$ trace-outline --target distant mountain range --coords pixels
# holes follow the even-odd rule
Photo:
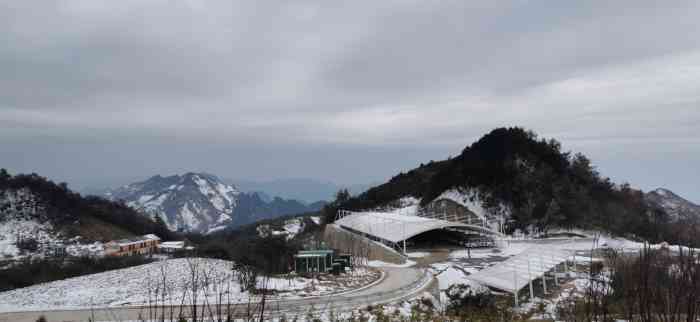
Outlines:
[[[229,227],[239,226],[263,219],[272,218],[284,215],[294,214],[319,210],[326,203],[320,202],[307,204],[294,200],[289,200],[277,197],[271,198],[263,194],[254,192],[250,193],[241,192],[236,186],[225,182],[211,174],[190,172],[182,175],[176,175],[165,177],[158,175],[152,177],[144,181],[130,184],[104,193],[104,197],[114,201],[120,200],[132,207],[147,214],[153,218],[160,217],[171,230],[200,232],[207,233]]]
[[[235,186],[240,192],[253,193],[258,193],[263,200],[267,202],[271,201],[276,197],[295,200],[309,204],[322,200],[327,201],[333,200],[337,192],[342,189],[347,189],[353,195],[359,194],[379,183],[369,184],[353,184],[345,185],[306,178],[297,178],[285,179],[263,180],[232,179],[219,176],[224,183]],[[88,186],[79,187],[79,192],[84,195],[102,196],[117,186],[123,186],[140,180],[136,179],[114,182],[108,182],[101,184],[95,184]]]
[[[670,219],[675,221],[692,219],[700,219],[700,206],[693,203],[679,196],[668,189],[660,188],[645,194],[645,198],[649,203],[657,206],[663,210],[669,215]]]
[[[337,192],[342,189],[348,189],[349,192],[354,195],[360,194],[370,188],[373,184],[363,184],[341,185],[333,183],[304,178],[292,178],[288,179],[280,179],[264,181],[224,179],[227,183],[237,185],[242,191],[255,192],[260,192],[270,196],[276,196],[303,201],[309,203],[315,202],[319,200],[324,200],[329,201],[334,199]]]

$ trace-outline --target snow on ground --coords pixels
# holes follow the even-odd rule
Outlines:
[[[66,308],[76,308],[98,306],[137,305],[148,301],[150,285],[154,290],[160,277],[161,269],[166,273],[166,284],[175,301],[184,294],[190,270],[190,264],[201,269],[222,280],[233,283],[231,273],[231,262],[216,260],[199,260],[176,259],[94,274],[36,285],[6,292],[0,293],[0,311]],[[231,297],[247,297],[246,293],[241,293],[236,283],[231,289]]]
[[[478,271],[478,269],[471,267],[463,267],[460,265],[452,263],[437,263],[431,265],[431,271],[435,274],[438,281],[440,290],[443,291],[449,288],[450,286],[458,284],[470,285],[474,289],[479,288],[480,285],[468,279],[468,275],[474,272]]]
[[[370,267],[384,267],[401,268],[405,268],[414,266],[417,263],[408,259],[404,264],[397,264],[389,263],[378,260],[371,260],[373,261],[368,261],[367,264]]]
[[[290,239],[297,235],[299,233],[300,233],[303,228],[303,224],[301,219],[299,218],[289,220],[285,221],[283,228],[287,235],[287,238]]]
[[[27,189],[19,190],[7,190],[0,194],[0,234],[0,260],[17,260],[27,257],[42,257],[64,247],[68,255],[75,256],[101,256],[105,253],[102,243],[84,243],[79,236],[70,239],[55,230],[53,226],[47,221],[39,220],[44,212],[43,206],[38,202],[36,197]],[[17,247],[17,241],[35,240],[38,249],[34,251],[22,250]]]
[[[102,242],[85,243],[78,237],[66,240],[61,234],[55,232],[49,223],[40,223],[34,220],[9,220],[0,223],[0,260],[18,260],[25,257],[43,256],[51,253],[53,248],[61,248],[65,247],[66,253],[71,256],[104,256],[104,248]],[[23,252],[17,247],[16,241],[28,238],[36,240],[38,248],[36,252]]]
[[[405,254],[410,258],[422,258],[430,255],[430,253],[426,252],[410,252]]]
[[[416,216],[419,210],[420,200],[414,197],[405,197],[398,200],[399,208],[392,209],[390,212],[398,215],[411,216]]]
[[[159,287],[163,290],[161,282],[165,274],[165,290],[173,304],[178,304],[183,296],[190,296],[192,290],[188,286],[191,281],[191,272],[196,271],[200,286],[200,301],[214,303],[220,293],[226,299],[232,302],[247,302],[251,295],[246,291],[242,291],[232,270],[232,262],[214,259],[190,258],[181,258],[152,263],[133,267],[77,277],[28,287],[0,293],[0,312],[47,309],[63,309],[131,305],[139,305],[149,302],[149,293]],[[320,296],[345,291],[366,285],[378,279],[381,274],[375,270],[359,268],[353,272],[336,277],[332,276],[323,276],[317,279],[290,276],[286,277],[274,277],[258,280],[258,286],[276,290],[276,297],[293,297]]]
[[[547,299],[536,297],[519,307],[518,311],[522,313],[528,312],[535,313],[529,318],[532,320],[554,320],[557,316],[557,307],[564,301],[571,298],[582,297],[587,291],[589,287],[589,280],[587,275],[582,275],[563,284],[558,288],[555,296]],[[543,304],[543,311],[537,312],[537,307],[539,304]]]
[[[263,224],[256,227],[256,231],[260,237],[265,238],[271,235],[276,236],[282,235],[286,237],[287,240],[290,240],[303,231],[304,225],[303,218],[293,218],[285,221],[281,228],[277,228],[267,224]]]
[[[7,258],[13,258],[20,255],[20,249],[16,246],[16,242],[20,239],[27,238],[32,238],[41,244],[44,243],[49,243],[58,241],[58,238],[51,232],[52,228],[48,223],[44,224],[39,223],[33,220],[14,220],[14,219],[0,223],[0,259]]]
[[[466,249],[453,251],[449,254],[451,259],[469,258],[474,259],[488,259],[494,257],[505,257],[518,255],[534,245],[523,242],[516,243],[514,242],[504,242],[503,247],[497,248],[477,248],[468,250]]]
[[[72,244],[66,245],[66,253],[71,256],[85,256],[100,257],[104,256],[104,244],[100,242],[96,242],[87,244],[81,244],[76,241]]]
[[[483,220],[487,220],[488,217],[495,212],[506,218],[509,217],[510,212],[508,207],[504,205],[499,205],[498,207],[491,209],[487,209],[483,207],[483,203],[476,190],[468,189],[459,189],[455,188],[444,191],[441,195],[434,199],[436,200],[445,199],[453,201],[465,207]]]
[[[401,198],[392,202],[387,206],[379,207],[369,210],[369,212],[377,212],[388,213],[396,215],[417,216],[419,211],[420,199],[415,198],[410,196]]]

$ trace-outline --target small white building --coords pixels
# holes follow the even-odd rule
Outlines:
[[[191,250],[195,248],[191,246],[186,246],[185,241],[167,241],[159,244],[158,247],[161,253],[173,253],[184,250]]]

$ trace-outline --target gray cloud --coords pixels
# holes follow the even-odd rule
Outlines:
[[[199,167],[193,154],[207,154],[199,162],[224,175],[244,177],[308,176],[339,181],[375,181],[419,162],[453,154],[495,126],[522,125],[564,142],[565,147],[591,154],[607,175],[645,187],[666,186],[700,202],[700,194],[693,181],[700,155],[700,36],[700,4],[694,0],[665,3],[642,1],[534,3],[527,1],[496,3],[400,1],[333,3],[325,1],[277,2],[191,1],[60,1],[45,3],[0,0],[0,146],[14,155],[2,159],[11,170],[34,171],[79,183],[104,173],[84,174],[80,163],[100,163],[115,169],[115,176],[138,176]],[[139,162],[120,162],[132,149],[140,155]],[[665,176],[649,176],[650,168]],[[374,168],[366,157],[376,156]],[[342,172],[330,170],[344,163]]]

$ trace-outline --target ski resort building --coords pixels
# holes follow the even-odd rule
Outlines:
[[[105,244],[105,255],[110,256],[127,256],[141,254],[141,255],[150,254],[156,252],[160,243],[160,238],[153,234],[149,234],[143,236],[132,238],[111,241]]]
[[[401,215],[378,212],[359,212],[339,211],[335,223],[341,228],[353,233],[381,243],[406,254],[406,244],[416,241],[428,234],[436,234],[445,239],[452,239],[454,243],[465,243],[460,238],[470,233],[485,236],[497,236],[502,234],[484,225],[459,222],[421,216]]]
[[[453,245],[459,245],[466,248],[489,247],[497,246],[495,242],[504,243],[499,223],[493,224],[484,218],[477,220],[457,211],[451,212],[433,211],[412,212],[416,215],[409,215],[372,211],[361,212],[339,211],[333,224],[329,225],[335,235],[343,233],[363,238],[366,242],[367,248],[374,248],[378,254],[385,250],[381,256],[386,256],[388,252],[403,256],[403,261],[390,261],[399,265],[408,260],[406,247],[419,242],[419,248],[428,246],[435,240]],[[504,261],[469,275],[470,280],[493,289],[513,294],[516,306],[519,300],[518,293],[525,288],[529,288],[530,298],[534,298],[533,280],[539,280],[546,294],[548,283],[558,284],[558,279],[569,274],[569,259],[576,266],[576,244],[544,244],[530,247],[523,252]],[[387,261],[378,255],[370,254],[373,259]]]

